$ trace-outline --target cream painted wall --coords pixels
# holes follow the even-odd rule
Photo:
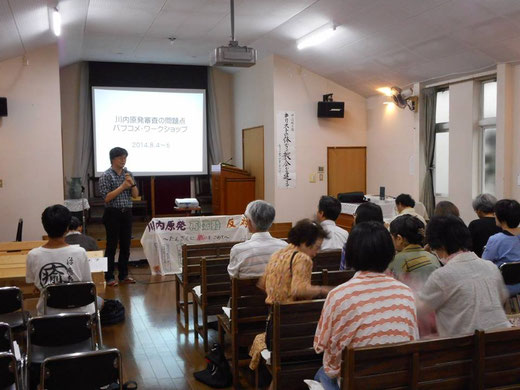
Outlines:
[[[266,201],[274,203],[275,199],[274,190],[274,113],[274,82],[273,78],[274,56],[269,56],[257,62],[255,66],[241,70],[233,75],[234,139],[233,157],[234,165],[241,167],[243,163],[242,148],[242,130],[258,126],[264,126],[264,170],[265,184],[264,193]],[[277,222],[281,220],[277,216]]]
[[[420,184],[419,124],[419,113],[415,113],[407,109],[401,109],[394,105],[383,104],[387,99],[383,96],[375,96],[367,99],[368,122],[367,135],[367,193],[374,194],[379,194],[379,187],[384,185],[387,196],[396,196],[402,193],[409,193],[415,200],[419,200]],[[418,91],[418,86],[414,86],[414,91]]]
[[[282,189],[276,187],[274,143],[274,133],[271,144],[265,146],[269,152],[273,169],[266,170],[266,175],[274,185],[275,205],[277,212],[277,221],[296,221],[305,217],[313,217],[317,210],[317,205],[320,197],[327,194],[327,146],[367,146],[367,111],[365,98],[333,82],[281,57],[274,56],[274,121],[278,111],[295,111],[296,131],[296,189]],[[326,93],[334,93],[334,100],[345,102],[345,118],[317,119],[317,103]],[[317,173],[319,165],[325,168],[324,180],[319,182]],[[312,174],[316,174],[316,182],[311,184],[308,177]]]
[[[7,96],[8,102],[9,116],[0,120],[0,177],[3,181],[3,186],[0,190],[0,241],[11,241],[15,239],[16,225],[20,217],[24,219],[23,240],[39,240],[44,233],[41,223],[41,214],[46,206],[63,202],[63,180],[60,105],[60,88],[58,54],[58,49],[55,44],[27,52],[29,65],[24,67],[21,56],[0,62],[0,96]]]
[[[71,65],[61,68],[59,73],[60,77],[61,114],[63,149],[63,164],[64,176],[68,181],[73,176],[74,162],[76,146],[76,142],[78,135],[79,100],[80,72],[80,63],[76,63]],[[69,187],[65,186],[65,190]]]
[[[226,161],[233,156],[233,141],[234,137],[233,116],[233,78],[232,74],[223,71],[217,68],[210,68],[210,72],[214,85],[216,96],[216,102],[222,149],[222,161]]]

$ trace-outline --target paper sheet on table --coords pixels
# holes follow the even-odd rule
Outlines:
[[[222,307],[222,309],[225,315],[229,318],[231,318],[231,308],[229,307]]]
[[[92,272],[107,272],[108,268],[107,267],[107,258],[105,257],[92,257],[94,258],[89,258],[89,263],[91,271]]]
[[[269,350],[265,349],[261,351],[261,355],[262,357],[265,361],[267,365],[270,365],[271,363],[271,352]]]
[[[193,288],[193,292],[199,297],[201,297],[201,286],[199,285],[194,287]]]

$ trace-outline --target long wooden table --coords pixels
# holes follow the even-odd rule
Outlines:
[[[35,288],[33,284],[26,282],[26,259],[27,255],[18,253],[14,254],[0,256],[0,287],[11,286],[15,286],[20,287],[25,298],[39,297],[39,293],[35,293]],[[95,284],[96,284],[97,294],[103,294],[105,290],[105,283],[104,272],[100,271],[92,272],[92,278]],[[89,258],[103,257],[103,251],[91,251],[86,253]]]

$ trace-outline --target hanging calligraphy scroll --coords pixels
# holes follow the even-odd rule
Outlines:
[[[295,113],[290,111],[282,111],[277,113],[276,134],[277,173],[277,184],[278,188],[295,188],[296,184],[296,162],[295,117]]]

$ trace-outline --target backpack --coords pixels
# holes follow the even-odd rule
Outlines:
[[[232,382],[232,375],[230,367],[222,348],[219,344],[215,343],[206,357],[208,364],[206,369],[193,374],[196,380],[214,388],[223,388],[231,386]]]
[[[106,299],[104,303],[103,307],[100,312],[100,318],[102,326],[116,324],[125,321],[125,308],[121,302],[117,300]]]

